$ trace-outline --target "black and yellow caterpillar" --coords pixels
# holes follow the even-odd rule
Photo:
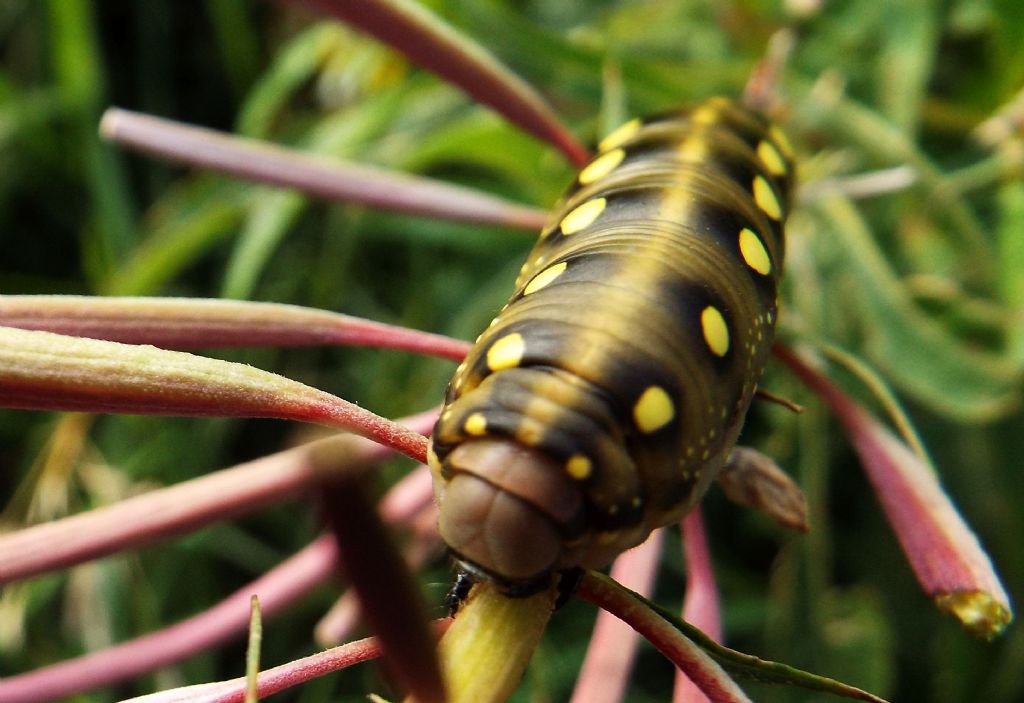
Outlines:
[[[700,499],[735,444],[773,340],[792,169],[790,148],[782,134],[759,114],[717,97],[695,107],[628,122],[602,140],[597,156],[580,172],[521,269],[513,296],[479,339],[450,382],[429,452],[440,513],[440,534],[468,573],[495,580],[510,592],[529,592],[559,568],[603,566],[624,550],[643,542],[652,530],[677,520]]]

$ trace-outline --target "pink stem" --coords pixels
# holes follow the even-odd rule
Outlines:
[[[698,506],[684,518],[681,526],[687,574],[687,584],[683,607],[683,619],[695,626],[717,642],[722,642],[722,633],[719,602],[702,514]],[[681,670],[677,670],[672,703],[708,703],[708,698]]]
[[[0,584],[75,564],[191,531],[205,525],[254,511],[297,495],[322,479],[310,457],[316,447],[332,440],[324,441],[296,448],[126,500],[116,504],[59,520],[0,535]],[[417,504],[422,505],[430,501],[429,472],[424,467],[395,486],[384,502],[384,517],[393,519]],[[352,462],[372,463],[390,455],[390,450],[359,439]],[[403,420],[416,431],[428,431],[436,415],[436,410]]]
[[[627,591],[608,579],[596,576],[593,572],[588,572],[581,583],[578,593],[581,597],[610,612],[627,623],[650,642],[688,676],[713,703],[749,703],[749,699],[721,667],[696,644],[684,636],[673,626]]]
[[[615,703],[622,700],[627,686],[639,642],[639,636],[631,627],[607,611],[601,610],[598,615],[585,658],[572,698],[572,703]],[[641,545],[620,555],[614,563],[610,573],[611,578],[646,597],[650,597],[653,590],[663,539],[663,531],[657,530]]]
[[[773,351],[793,372],[823,399],[840,421],[851,440],[885,513],[922,588],[944,610],[949,612],[974,634],[989,638],[1001,632],[1012,619],[1009,598],[988,556],[943,489],[933,469],[894,434],[839,388],[786,347],[777,344]]]
[[[330,344],[386,348],[433,355],[460,361],[472,346],[468,343],[443,336],[326,311],[281,304],[208,299],[26,295],[0,295],[0,325],[133,344],[149,344],[167,349],[219,348],[249,346],[291,347]]]
[[[316,587],[332,575],[336,568],[337,550],[331,536],[323,536],[260,578],[236,592],[213,608],[170,627],[100,651],[26,673],[0,679],[0,699],[5,703],[37,703],[67,696],[132,678],[146,672],[193,655],[198,652],[228,641],[248,631],[251,595],[258,594],[264,616],[271,617]]]
[[[304,0],[307,4],[340,18],[402,52],[418,65],[439,75],[460,88],[480,103],[490,106],[512,123],[561,150],[574,163],[581,166],[589,162],[590,154],[560,122],[536,91],[479,47],[456,35],[446,26],[439,28],[440,22],[412,3],[387,0]]]
[[[542,229],[547,219],[546,212],[473,190],[425,178],[387,171],[298,152],[266,143],[116,108],[106,111],[99,129],[105,138],[149,154],[198,167],[219,171],[252,181],[296,189],[312,196],[338,201],[358,203],[392,211],[416,214],[434,218],[535,230]]]
[[[261,672],[258,676],[258,692],[261,699],[325,675],[360,663],[378,658],[382,652],[377,638],[370,637],[340,646]],[[243,677],[235,679],[174,689],[140,699],[140,703],[216,703],[241,703],[245,699],[247,680]],[[445,619],[433,623],[437,636],[442,635],[452,621]]]

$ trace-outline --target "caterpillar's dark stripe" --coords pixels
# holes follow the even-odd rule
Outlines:
[[[513,295],[453,377],[433,436],[431,460],[441,512],[442,535],[465,565],[514,586],[538,580],[555,568],[602,565],[623,550],[642,541],[651,530],[680,518],[701,496],[735,442],[772,342],[792,168],[785,139],[761,117],[722,98],[695,107],[625,124],[602,142],[599,154],[579,173],[522,269]]]

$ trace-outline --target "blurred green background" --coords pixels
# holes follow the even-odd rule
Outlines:
[[[869,363],[894,388],[922,435],[949,492],[990,552],[1016,604],[1024,597],[1021,375],[1024,367],[1024,194],[1020,108],[986,144],[973,131],[1015,99],[1024,86],[1024,6],[1014,0],[945,2],[679,1],[559,3],[462,0],[430,5],[539,88],[582,139],[592,143],[626,117],[717,94],[738,95],[777,30],[787,28],[794,47],[778,78],[779,118],[797,146],[806,199],[790,222],[781,334],[786,341],[835,344]],[[0,292],[219,296],[310,305],[472,339],[502,304],[531,241],[531,234],[431,221],[321,202],[123,154],[99,141],[96,127],[103,108],[116,105],[333,155],[473,186],[546,209],[572,176],[561,157],[375,42],[285,3],[245,1],[8,0],[0,5]],[[743,440],[773,455],[800,480],[812,508],[812,534],[795,537],[711,492],[706,508],[729,645],[823,673],[906,703],[1007,703],[1024,700],[1024,635],[1017,625],[992,644],[974,641],[923,597],[848,446],[832,420],[782,368],[772,364],[761,386],[806,405],[802,416],[762,405],[753,409]],[[146,632],[210,606],[305,544],[318,530],[311,506],[295,502],[155,547],[8,587],[0,595],[0,676],[25,671]],[[279,422],[144,418],[63,418],[49,414],[2,411],[0,417],[0,484],[4,529],[93,507],[273,451],[297,440],[301,430]],[[435,405],[453,365],[390,352],[315,349],[218,353],[302,380],[392,417]],[[589,635],[594,609],[576,602],[558,614],[518,700],[567,700]],[[137,682],[77,699],[107,702],[169,686],[233,677],[244,669],[240,645],[201,655]],[[329,587],[266,626],[264,664],[268,667],[314,650],[310,628],[336,595]],[[821,194],[832,178],[912,165],[916,184],[858,202]],[[354,700],[381,686],[373,667],[359,667],[278,697],[299,702]],[[669,701],[672,670],[647,647],[628,695],[630,701]],[[672,531],[657,596],[669,606],[680,601],[684,578],[677,535]],[[771,703],[825,700],[820,694],[749,685],[752,698]],[[440,558],[424,576],[425,593],[439,605],[450,575]],[[873,408],[878,406],[852,374],[836,378]],[[398,463],[382,472],[382,485],[408,468]]]

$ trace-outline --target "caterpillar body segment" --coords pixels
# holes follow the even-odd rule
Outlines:
[[[792,172],[789,148],[781,134],[760,116],[719,97],[693,108],[628,122],[606,138],[565,195],[520,272],[514,294],[455,373],[432,437],[430,458],[443,538],[466,570],[502,582],[509,591],[526,592],[558,569],[601,566],[646,538],[650,531],[679,519],[699,500],[734,446],[772,342]]]

